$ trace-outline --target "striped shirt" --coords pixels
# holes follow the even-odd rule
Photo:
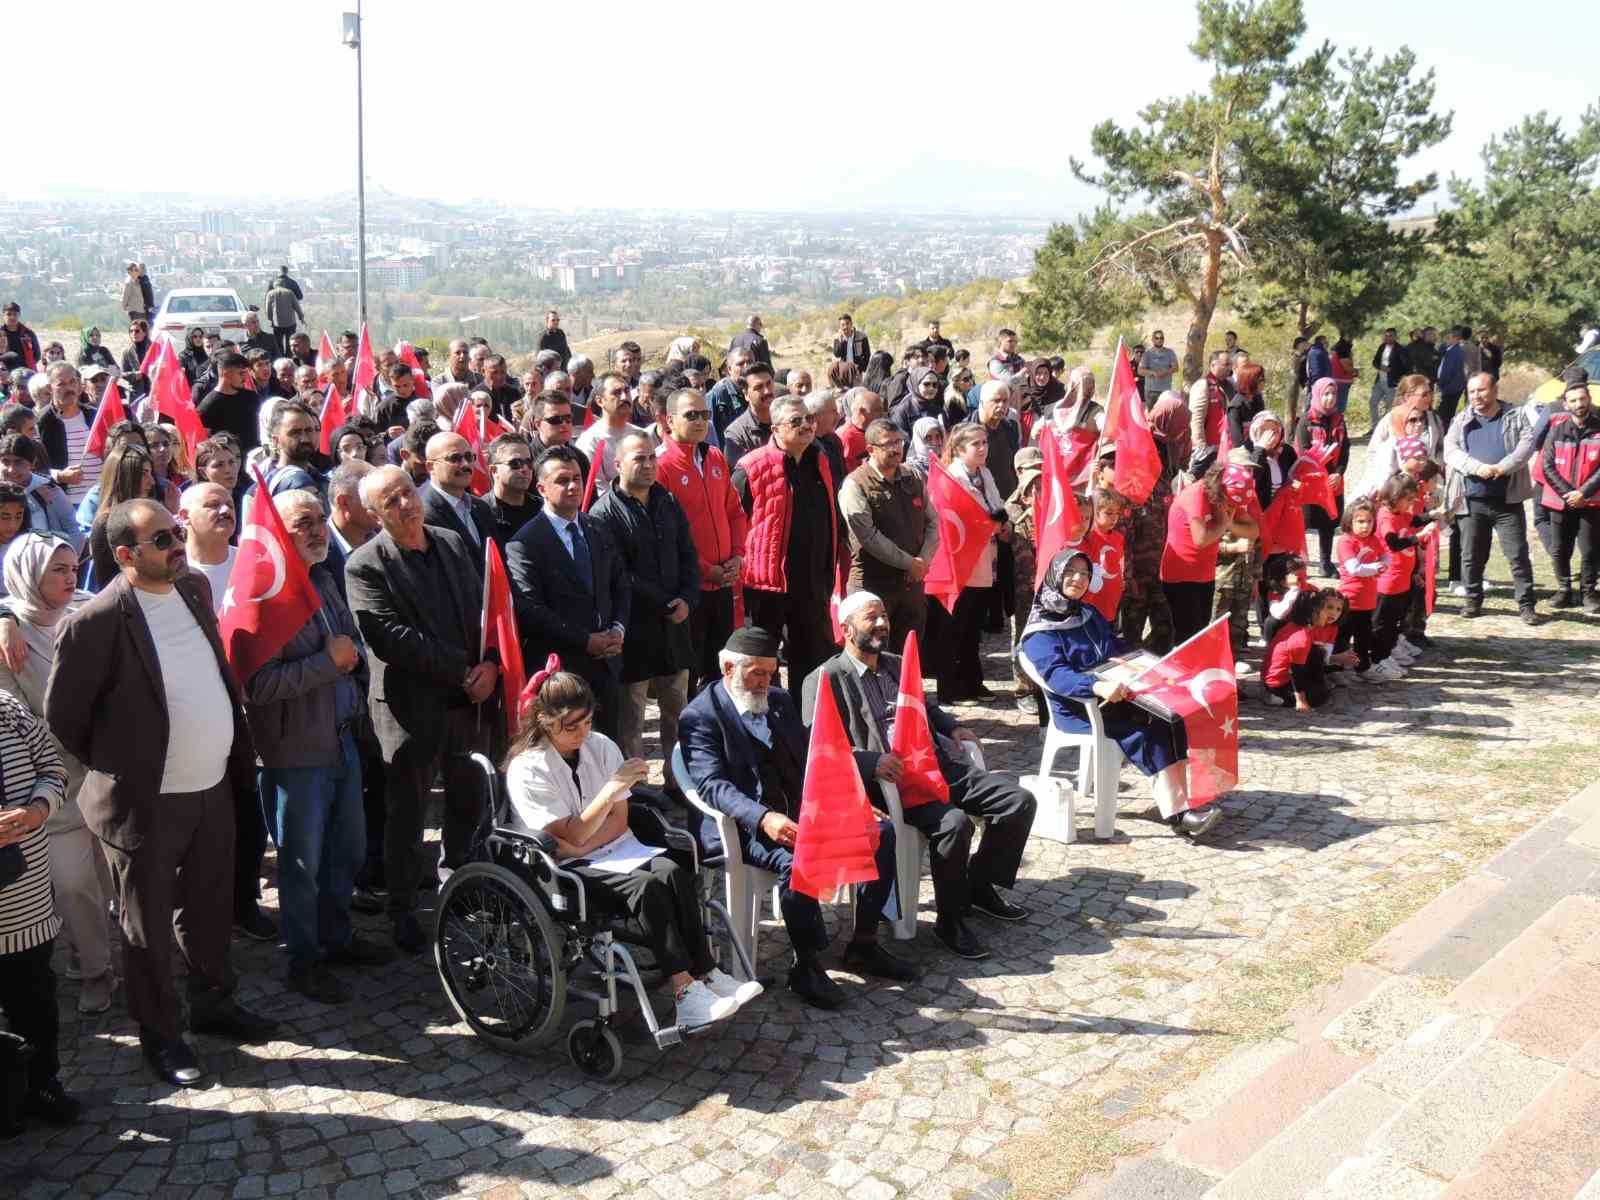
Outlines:
[[[0,768],[4,774],[4,807],[25,805],[41,799],[47,801],[52,814],[65,802],[66,773],[43,723],[12,695],[0,692]],[[54,937],[61,927],[52,905],[48,837],[42,825],[20,842],[27,863],[23,875],[0,892],[0,956],[34,948]]]
[[[81,468],[82,475],[78,483],[70,485],[61,485],[72,505],[76,508],[94,485],[98,482],[103,462],[99,455],[85,452],[92,423],[89,417],[81,409],[74,416],[61,418],[66,435],[68,466]]]

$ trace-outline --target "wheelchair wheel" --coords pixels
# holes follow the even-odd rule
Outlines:
[[[608,1026],[596,1020],[583,1020],[574,1025],[567,1035],[567,1049],[572,1062],[585,1076],[602,1081],[615,1078],[621,1070],[623,1055],[620,1041]]]
[[[491,863],[472,863],[453,873],[439,896],[434,958],[446,994],[459,1017],[480,1037],[501,1049],[527,1053],[554,1038],[564,1014],[567,975],[562,964],[563,936],[535,891],[509,870]]]

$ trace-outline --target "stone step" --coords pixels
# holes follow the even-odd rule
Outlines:
[[[1571,1200],[1593,1182],[1600,1163],[1600,1081],[1572,1070],[1562,1072],[1528,1108],[1491,1143],[1470,1169],[1458,1177],[1440,1196],[1443,1200]]]
[[[1545,977],[1583,952],[1600,927],[1600,899],[1571,894],[1558,900],[1460,983],[1449,997],[1452,1006],[1503,1018],[1535,992]]]

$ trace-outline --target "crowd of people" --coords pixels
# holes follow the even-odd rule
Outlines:
[[[117,360],[90,329],[76,365],[31,332],[12,303],[0,328],[0,540],[4,553],[0,688],[0,1007],[31,1051],[22,1098],[0,1123],[77,1118],[60,1081],[53,946],[60,934],[82,1013],[106,1012],[120,987],[155,1075],[181,1086],[202,1080],[174,983],[174,955],[187,963],[187,1028],[249,1041],[271,1037],[276,1022],[237,1003],[229,936],[284,943],[287,986],[321,1004],[348,1000],[340,968],[371,969],[428,945],[419,899],[470,859],[484,799],[470,753],[503,763],[513,812],[581,870],[603,910],[643,931],[687,1027],[722,1019],[762,991],[721,972],[710,953],[692,881],[669,855],[630,843],[626,800],[645,779],[646,706],[655,699],[663,760],[678,746],[700,798],[735,821],[747,861],[778,874],[796,995],[823,1009],[846,1002],[823,963],[829,940],[816,899],[791,885],[810,725],[823,683],[831,688],[873,805],[914,767],[892,751],[904,646],[914,632],[936,695],[926,701],[939,794],[905,814],[929,844],[938,941],[965,959],[990,953],[976,916],[1014,922],[1027,914],[1011,897],[1036,802],[1016,781],[973,765],[956,707],[997,700],[979,650],[985,633],[1009,637],[1014,703],[1036,718],[1086,730],[1085,702],[1151,785],[1160,813],[1183,835],[1209,830],[1219,809],[1186,800],[1182,729],[1156,720],[1093,668],[1134,648],[1162,654],[1226,617],[1239,677],[1260,673],[1263,698],[1308,713],[1344,684],[1395,685],[1428,649],[1439,537],[1450,530],[1449,577],[1469,618],[1481,614],[1491,537],[1509,560],[1522,619],[1538,621],[1524,520],[1530,500],[1559,582],[1553,604],[1600,615],[1600,424],[1586,375],[1570,371],[1555,404],[1508,406],[1497,395],[1499,353],[1458,327],[1436,362],[1427,329],[1403,347],[1389,330],[1373,358],[1373,426],[1358,482],[1343,414],[1356,371],[1350,341],[1298,343],[1286,414],[1266,406],[1264,371],[1230,334],[1186,391],[1161,330],[1131,356],[1162,470],[1144,501],[1123,497],[1093,370],[1018,354],[1016,333],[1002,329],[981,370],[932,323],[895,358],[841,314],[826,371],[777,367],[757,316],[713,360],[695,337],[675,338],[659,369],[629,340],[603,366],[571,350],[555,310],[520,375],[483,339],[455,339],[436,374],[422,349],[404,344],[375,356],[365,391],[355,331],[320,358],[281,296],[243,347],[194,330],[176,360],[206,436],[190,446],[152,395],[149,294],[129,264],[129,349]],[[238,676],[218,635],[245,506],[263,484],[315,586],[321,610],[266,662]],[[894,905],[894,827],[882,821],[875,880],[859,888],[845,966],[900,981],[917,971],[877,943],[879,918]],[[936,471],[988,515],[981,551],[948,606],[926,587],[941,553]],[[484,635],[486,546],[503,554],[524,661],[544,666],[511,696]],[[1036,507],[1048,453],[1069,458],[1082,524],[1042,563],[1043,527],[1061,519]],[[436,867],[423,849],[428,799],[443,780],[442,848]],[[278,921],[258,903],[267,840],[277,845]],[[352,910],[387,915],[391,945],[355,932]],[[1301,459],[1319,464],[1332,505],[1302,495]],[[123,956],[112,962],[107,908],[121,921]],[[96,423],[105,402],[122,403],[126,420]]]

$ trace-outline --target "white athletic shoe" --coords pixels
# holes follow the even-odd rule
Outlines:
[[[1398,638],[1397,647],[1407,657],[1415,659],[1424,653],[1423,648],[1416,645],[1403,635]]]
[[[1241,678],[1249,677],[1255,674],[1255,670],[1251,664],[1241,661],[1236,661],[1234,665],[1236,677]]]
[[[1373,666],[1368,673],[1368,678],[1375,682],[1387,683],[1397,681],[1405,677],[1405,670],[1390,657]]]
[[[677,1000],[675,1024],[684,1028],[694,1028],[706,1025],[727,1017],[737,1010],[739,1004],[731,997],[717,996],[704,982],[693,980]]]
[[[1416,656],[1403,650],[1397,645],[1391,653],[1390,659],[1398,665],[1402,667],[1408,667],[1414,663]]]
[[[718,997],[733,999],[740,1007],[761,995],[764,990],[760,983],[753,980],[741,982],[715,966],[702,982]]]
[[[1465,598],[1469,596],[1468,589],[1464,583],[1457,583],[1450,587],[1450,594],[1455,597],[1461,598]]]

